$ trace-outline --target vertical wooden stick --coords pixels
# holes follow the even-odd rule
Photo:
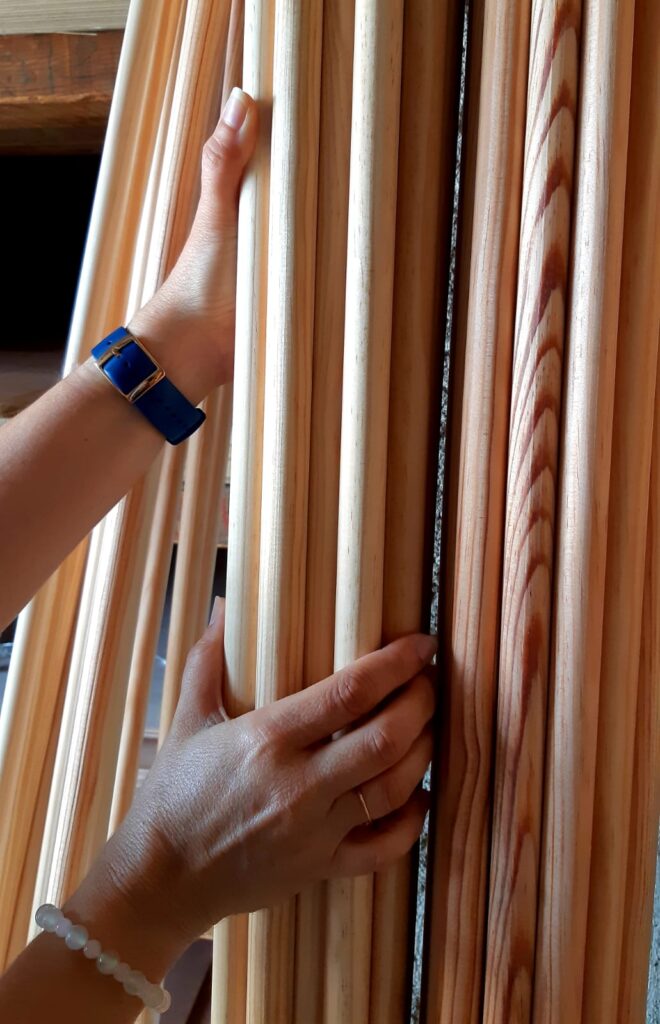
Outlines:
[[[660,50],[660,7],[649,0],[636,0],[633,61],[614,412],[603,626],[603,640],[594,803],[594,812],[582,1019],[583,1024],[618,1024],[620,1018],[617,1002],[625,901],[635,734],[636,684],[638,674],[646,552],[647,520],[660,322],[660,90],[658,80],[658,54]]]
[[[625,903],[619,971],[618,1020],[622,1024],[637,1024],[645,1019],[647,1003],[648,957],[651,944],[652,918],[660,809],[660,685],[660,545],[660,366],[659,362],[655,401],[655,418],[647,531],[646,559],[633,768]]]
[[[567,277],[568,269],[579,48],[580,0],[534,1],[532,8],[520,246],[509,437],[495,763],[486,962],[484,1020],[492,1024],[530,1021],[535,941],[547,689],[554,552],[554,527]]]
[[[526,0],[504,5],[487,0],[485,8],[470,289],[466,340],[460,460],[454,546],[449,651],[447,709],[436,770],[436,808],[426,1018],[430,1022],[475,1024],[480,1014],[488,839],[490,769],[499,626],[499,608],[509,392],[515,298],[513,287],[517,266],[530,4]]]
[[[337,668],[379,646],[381,639],[387,455],[387,437],[393,285],[399,115],[403,22],[402,0],[358,0],[356,5],[347,261],[335,638],[335,664]],[[326,959],[325,1019],[328,1024],[362,1024],[369,1019],[369,993],[372,928],[372,877],[328,883],[328,925]]]
[[[333,672],[342,380],[350,144],[353,40],[355,11],[354,0],[339,3],[324,3],[323,15],[322,63],[316,256],[316,279],[309,482],[303,676],[305,684],[314,683]],[[323,1020],[326,887],[323,882],[302,892],[297,898],[294,999],[294,1024]]]
[[[592,828],[606,559],[608,505],[629,109],[633,18],[632,5],[583,0],[583,39],[571,299],[567,334],[564,415],[559,495],[554,620],[547,744],[543,830],[533,1014],[534,1024],[557,1024],[581,1019]]]
[[[459,53],[458,4],[411,3],[405,6],[404,26],[391,365],[382,629],[384,642],[423,628],[425,620],[424,593],[428,583],[430,503],[435,494],[441,357],[444,335],[444,317],[440,323],[440,305],[445,296],[454,177],[457,97],[456,80]],[[370,1019],[373,1024],[397,1024],[404,1019],[410,998],[410,970],[411,877],[409,856],[374,878]]]
[[[255,686],[263,428],[270,161],[270,133],[274,8],[270,0],[246,0],[243,66],[243,88],[259,103],[259,132],[255,153],[244,178],[239,205],[234,392],[232,435],[232,479],[230,504],[226,602],[224,701],[229,714],[238,715],[254,706]],[[212,1024],[244,1024],[246,1012],[248,923],[246,915],[223,920],[214,930]]]
[[[273,84],[273,118],[268,276],[266,380],[264,403],[262,500],[257,649],[256,702],[259,706],[299,689],[303,683],[303,658],[308,481],[313,339],[322,21],[323,3],[319,0],[276,6]],[[250,917],[247,1010],[248,1022],[291,1019],[293,1007],[295,901],[254,914]]]

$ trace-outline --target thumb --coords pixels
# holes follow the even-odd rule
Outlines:
[[[215,597],[209,623],[203,635],[191,650],[186,661],[175,719],[188,733],[196,732],[205,725],[212,724],[226,720],[221,705],[222,682],[224,667],[224,638],[225,600]]]
[[[199,215],[207,221],[207,227],[217,229],[235,218],[239,187],[245,167],[254,149],[257,125],[257,110],[254,99],[237,87],[232,90],[213,134],[206,142],[203,150],[201,196]]]

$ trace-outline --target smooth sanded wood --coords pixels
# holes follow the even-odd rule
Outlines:
[[[155,57],[156,43],[166,51],[172,30],[170,13],[135,2],[126,29],[95,198],[66,354],[67,371],[85,358],[91,343],[123,318],[130,286],[131,256],[135,243],[137,214],[146,184],[150,149],[157,130],[158,97],[163,93],[166,75]],[[85,561],[78,550],[65,561],[48,583],[49,597],[27,610],[22,645],[15,651],[12,669],[20,689],[20,701],[32,706],[29,721],[24,719],[19,735],[31,757],[12,784],[21,795],[22,819],[12,818],[11,831],[34,817],[38,785],[47,752],[48,738],[39,725],[39,719],[52,720],[67,666],[60,656],[47,657],[49,640],[65,622],[73,622],[78,604]],[[17,844],[15,862],[3,860],[3,869],[14,873],[22,870],[25,853]],[[131,175],[131,189],[116,189],[113,184],[120,171],[120,163]],[[17,711],[19,706],[6,701],[2,715],[9,734],[14,728],[6,716]],[[112,262],[112,253],[123,252],[126,259]],[[41,663],[41,668],[35,675],[32,665]],[[27,885],[26,865],[21,885]]]
[[[263,431],[263,462],[256,677],[256,705],[262,705],[300,689],[303,684],[303,662],[308,481],[311,409],[322,28],[322,0],[310,0],[305,4],[277,5],[275,18],[267,316],[266,331],[266,374]],[[293,1008],[295,905],[294,900],[250,916],[247,1015],[248,1022],[291,1019]]]
[[[231,415],[231,388],[215,390],[203,403],[208,422],[187,442],[183,498],[172,599],[160,726],[160,743],[168,732],[178,699],[184,666],[189,650],[199,638],[206,624],[217,543],[218,508],[225,477]],[[197,81],[188,69],[193,88],[182,89],[178,128],[172,141],[172,149],[180,162],[185,156],[185,167],[192,177],[181,181],[181,195],[187,197],[198,190],[199,164],[203,143],[211,133],[219,116],[223,93],[227,84],[225,75],[222,90],[218,78],[218,66],[227,50],[228,30],[231,5],[230,0],[217,0],[212,5],[199,5],[191,30],[199,50],[200,74]],[[179,250],[188,233],[195,205],[187,207],[187,215],[175,218],[172,227],[176,236],[175,251]],[[239,40],[236,32],[234,50],[230,63],[231,75],[235,73],[235,50]],[[198,156],[194,178],[190,151]],[[221,451],[217,460],[212,457],[219,443]],[[208,527],[212,517],[216,535]]]
[[[236,715],[254,708],[255,688],[263,435],[263,404],[265,373],[268,232],[270,181],[270,120],[271,116],[274,7],[268,0],[246,0],[243,64],[243,87],[258,103],[259,125],[255,152],[245,174],[239,200],[232,459],[226,595],[224,704],[229,714]],[[213,1024],[245,1024],[248,952],[247,945],[247,916],[224,919],[214,930],[213,982],[211,1015]]]
[[[80,662],[72,665],[71,685],[66,704],[37,887],[37,902],[58,902],[77,884],[107,834],[113,784],[129,670],[158,477],[156,465],[94,531],[91,544],[99,547],[99,565],[93,576],[87,574],[84,598],[94,606],[89,628],[75,638]],[[184,96],[193,94],[198,83],[205,95],[209,88],[208,69],[197,61],[208,40],[190,31],[187,21],[178,60],[185,79]],[[169,209],[189,224],[197,195],[188,193],[189,210],[182,209],[181,190],[190,171],[183,163],[182,173],[166,177],[171,189]],[[175,260],[172,248],[177,242],[177,231],[162,231],[158,214],[153,225],[152,246],[160,256],[155,262],[164,270]],[[169,51],[162,49],[161,58],[171,64],[177,36],[173,32]],[[188,156],[198,166],[199,152],[191,149]],[[187,12],[193,20],[198,10],[189,7]],[[147,284],[143,300],[150,296]]]
[[[384,643],[424,628],[428,621],[429,581],[437,460],[441,374],[445,321],[444,314],[455,165],[458,60],[460,55],[459,4],[406,4],[404,21],[395,262],[389,412],[382,635]],[[414,920],[411,862],[409,855],[374,877],[370,1010],[371,1024],[400,1024],[410,1001],[411,924]]]
[[[660,366],[659,362],[655,402],[655,420],[647,529],[646,559],[637,700],[624,916],[619,966],[618,1021],[624,1024],[636,1024],[645,1020],[652,929],[658,831],[660,820],[660,689],[658,683],[660,676]]]
[[[323,23],[316,255],[316,271],[306,573],[303,679],[306,686],[328,676],[333,672],[342,380],[351,115],[353,47],[355,0],[324,4]],[[321,882],[303,891],[297,897],[294,994],[294,1024],[323,1020],[326,884]]]
[[[530,8],[527,0],[505,5],[487,0],[485,11],[472,240],[472,257],[465,351],[460,464],[452,467],[458,478],[451,577],[445,585],[451,588],[446,660],[446,714],[436,771],[436,791],[426,1021],[448,1024],[477,1022],[481,1007],[491,764],[491,743],[496,692],[500,586],[509,399],[519,235],[520,205]]]
[[[510,410],[495,761],[485,977],[484,1020],[491,1024],[530,1021],[534,966],[547,688],[551,618],[555,516],[565,320],[570,233],[580,30],[580,0],[535,1],[532,6],[517,300]]]
[[[602,651],[593,827],[582,1018],[583,1024],[617,1024],[621,1019],[617,1003],[624,917],[635,734],[636,682],[638,677],[646,553],[647,519],[660,323],[660,95],[658,84],[658,54],[660,50],[660,7],[649,0],[636,0],[633,63],[613,425]]]
[[[341,447],[334,660],[336,669],[379,646],[381,642],[388,418],[400,92],[403,24],[403,4],[398,0],[360,0],[356,3],[349,197]],[[372,877],[368,876],[353,880],[332,880],[328,886],[328,923],[325,968],[325,1024],[363,1024],[368,1021],[372,931]]]
[[[607,528],[625,187],[632,46],[633,12],[630,4],[584,0],[582,57],[570,300],[566,341],[564,415],[557,524],[554,618],[550,676],[542,849],[534,993],[533,1024],[557,1024],[581,1019],[591,847],[607,544]]]

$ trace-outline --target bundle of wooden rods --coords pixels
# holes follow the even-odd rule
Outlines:
[[[231,492],[226,595],[225,704],[233,716],[300,689],[397,636],[429,627],[433,576],[439,595],[440,671],[425,907],[418,895],[416,854],[370,877],[318,885],[281,906],[222,921],[214,929],[212,1024],[614,1024],[644,1021],[655,851],[660,809],[660,321],[660,9],[655,0],[154,0],[132,0],[68,347],[66,370],[83,360],[92,344],[150,297],[174,264],[195,213],[202,146],[232,85],[241,84],[260,106],[258,146],[242,184],[239,209],[235,380],[206,401],[207,424],[183,449],[171,449],[61,566],[20,616],[0,723],[0,968],[13,958],[28,938],[33,905],[66,899],[132,801],[183,482],[160,729],[162,741],[173,717],[186,653],[203,630],[211,599],[221,499],[231,434]],[[423,928],[421,987],[412,979],[414,937]],[[444,365],[449,410],[440,402]]]

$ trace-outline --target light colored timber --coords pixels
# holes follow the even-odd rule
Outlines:
[[[270,190],[270,109],[272,101],[272,77],[274,6],[269,0],[246,0],[243,64],[243,87],[258,103],[259,127],[255,153],[245,174],[239,202],[233,420],[232,425],[232,476],[229,527],[226,597],[224,703],[229,714],[236,715],[254,707],[255,689],[263,431],[269,198]],[[245,1024],[248,952],[248,924],[246,915],[222,920],[214,930],[212,1005],[211,1016],[213,1024]]]
[[[390,390],[382,630],[384,643],[424,628],[429,620],[432,505],[435,494],[442,358],[445,322],[443,304],[446,294],[450,228],[455,169],[456,77],[459,53],[458,4],[409,3],[405,7],[404,23]],[[411,859],[410,855],[374,877],[370,1013],[371,1024],[400,1024],[410,1001],[411,927],[415,894],[411,890]]]
[[[262,494],[256,677],[256,704],[260,706],[300,689],[303,684],[303,661],[308,480],[311,411],[322,25],[323,5],[321,0],[276,6],[273,75],[273,105],[266,339],[266,378],[264,398]],[[247,1003],[247,1022],[289,1020],[293,1011],[295,900],[250,916]]]
[[[581,1019],[587,921],[606,566],[608,509],[627,152],[633,25],[633,5],[584,0],[582,56],[570,300],[566,341],[564,415],[557,525],[554,615],[546,751],[544,809],[534,990],[533,1024],[558,1024]]]
[[[71,678],[70,700],[66,703],[37,886],[37,902],[60,902],[84,874],[107,833],[114,776],[129,669],[158,476],[157,464],[93,533],[92,544],[100,547],[99,568],[84,595],[94,606],[90,627],[83,636],[78,632]],[[198,66],[205,45],[210,45],[207,35],[201,38],[191,30],[189,20],[197,18],[197,8],[188,7],[179,60],[184,85],[179,92],[178,75],[174,93],[174,104],[180,93],[189,104],[188,139],[192,133],[197,109],[189,100],[198,84],[206,97],[211,83]],[[165,177],[172,191],[167,209],[174,210],[174,223],[189,224],[197,194],[187,191],[188,210],[181,192],[192,178],[190,168],[178,163],[178,173]],[[173,246],[181,242],[176,231],[161,231],[158,213],[155,220],[151,246],[166,250],[156,262],[163,270],[174,262]],[[190,147],[189,158],[198,168],[199,152]]]
[[[449,649],[446,654],[447,709],[436,770],[436,797],[426,1018],[432,1024],[477,1024],[481,1009],[491,766],[491,740],[495,707],[509,394],[515,307],[514,288],[518,255],[523,142],[530,12],[528,0],[504,5],[487,0],[485,8],[472,243],[472,256],[465,350],[460,464],[451,468],[458,476],[452,562],[449,632]]]
[[[173,28],[171,14],[146,3],[134,3],[125,32],[106,138],[65,361],[67,372],[86,357],[90,345],[123,318],[129,287],[131,256],[135,241],[135,221],[146,183],[149,151],[156,133],[158,98],[166,85],[162,67],[154,58],[157,47],[166,49]],[[65,621],[73,622],[78,604],[85,561],[79,550],[70,556],[48,581],[49,595],[42,603],[39,594],[24,613],[23,642],[13,656],[12,673],[20,690],[20,703],[27,702],[33,710],[18,734],[30,753],[23,770],[11,781],[21,795],[22,816],[7,819],[4,828],[16,838],[23,829],[23,838],[12,842],[13,855],[3,859],[2,871],[11,891],[19,872],[23,869],[21,886],[26,886],[33,859],[27,858],[25,822],[35,819],[35,803],[47,753],[48,736],[41,730],[38,719],[52,720],[67,666],[61,657],[43,657],[43,645]],[[131,179],[131,189],[116,190],[112,184],[118,173],[120,159]],[[17,713],[20,705],[5,700],[2,715],[8,736],[15,728],[7,716]],[[13,915],[2,907],[1,919],[9,925]],[[112,260],[112,253],[128,254],[125,259]],[[38,673],[32,671],[35,664],[42,664]],[[4,777],[5,763],[0,768],[0,778]],[[0,782],[3,799],[8,796]]]
[[[335,608],[343,350],[350,145],[353,44],[355,8],[354,0],[324,4],[323,14],[322,63],[316,253],[316,276],[306,571],[303,679],[306,686],[332,674],[334,662],[334,616]],[[322,882],[303,891],[297,898],[294,995],[294,1022],[300,1024],[323,1020],[326,885]]]
[[[583,1024],[620,1024],[618,1004],[625,898],[635,737],[636,686],[639,672],[649,493],[660,323],[660,88],[657,56],[660,51],[660,8],[651,0],[636,0],[633,58],[613,427],[599,711],[582,1020]]]
[[[360,0],[356,2],[349,196],[342,414],[334,657],[336,669],[379,646],[381,642],[390,359],[403,20],[402,0]],[[328,885],[328,913],[325,970],[325,1024],[363,1024],[368,1021],[372,931],[372,876],[351,880],[332,880]]]
[[[190,649],[199,638],[207,622],[217,549],[217,538],[222,494],[225,482],[231,425],[232,399],[231,383],[210,394],[203,405],[207,418],[204,429],[199,431],[188,441],[184,477],[184,490],[178,543],[166,664],[164,695],[160,735],[162,743],[175,708],[186,658]],[[243,43],[243,3],[234,1],[230,10],[226,3],[210,20],[214,32],[219,31],[221,20],[225,22],[227,40],[222,94],[209,109],[205,135],[209,135],[223,105],[234,85],[239,84]],[[217,54],[210,57],[209,64],[213,67]]]
[[[4,0],[0,14],[0,34],[33,33],[74,33],[93,32],[123,28],[127,21],[127,14],[129,7],[129,0]]]
[[[56,573],[42,588],[19,618],[0,717],[0,797],[3,807],[0,834],[0,969],[4,970],[15,954],[24,946],[27,937],[32,892],[26,910],[21,907],[20,890],[31,877],[33,883],[37,865],[31,862],[29,852],[34,836],[39,843],[45,816],[44,802],[40,795],[50,781],[54,751],[49,754],[53,724],[60,722],[56,707],[61,706],[70,649],[70,639],[77,609],[77,595],[60,607],[53,606],[61,596],[60,580]],[[87,545],[82,543],[70,557],[73,575],[82,574],[87,553]],[[32,646],[30,642],[41,621],[45,625],[39,630],[41,642]]]
[[[654,432],[647,530],[646,558],[633,766],[624,916],[619,966],[618,1017],[619,1024],[637,1024],[645,1020],[652,926],[658,833],[660,818],[660,676],[660,362],[656,386]]]
[[[580,29],[580,0],[556,0],[552,4],[534,0],[532,7],[516,319],[510,409],[496,737],[485,978],[484,1019],[489,1024],[528,1024],[531,1011],[535,943],[545,736],[554,553],[554,531],[566,300],[570,234]]]

